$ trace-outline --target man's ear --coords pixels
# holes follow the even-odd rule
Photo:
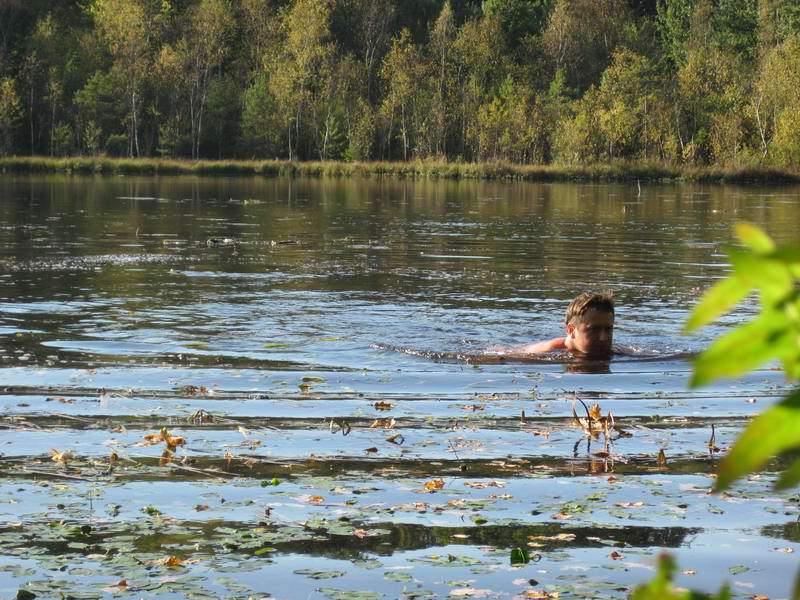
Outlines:
[[[574,334],[575,328],[574,324],[570,322],[566,326],[566,331],[568,336],[570,336]]]

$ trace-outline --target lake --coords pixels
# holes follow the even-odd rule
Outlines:
[[[704,290],[729,271],[725,250],[737,220],[759,223],[780,242],[800,242],[800,189],[680,185],[554,184],[323,179],[32,176],[1,174],[0,196],[0,597],[11,597],[21,588],[47,598],[59,590],[72,597],[258,597],[335,599],[481,597],[624,597],[633,586],[652,577],[656,557],[666,548],[679,562],[678,584],[711,592],[727,580],[738,597],[788,597],[800,544],[798,494],[771,492],[778,464],[721,495],[708,495],[720,455],[709,455],[710,435],[724,452],[751,417],[787,390],[781,371],[772,368],[689,391],[690,358],[728,328],[755,314],[755,300],[695,336],[682,336],[682,324]],[[516,345],[562,334],[565,306],[582,290],[610,290],[617,304],[616,342],[633,348],[633,354],[589,366],[560,358],[500,363],[484,353],[493,344]],[[571,418],[596,402],[620,429],[611,440],[588,439]],[[532,561],[512,566],[511,551],[526,547]]]

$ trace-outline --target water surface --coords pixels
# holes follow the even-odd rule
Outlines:
[[[540,589],[580,598],[619,596],[649,576],[660,548],[670,548],[684,571],[680,584],[711,591],[727,579],[738,595],[788,596],[797,540],[797,497],[770,492],[776,465],[724,496],[708,496],[717,459],[707,448],[713,424],[718,447],[728,448],[748,417],[777,399],[785,388],[781,373],[771,368],[700,390],[688,390],[689,357],[756,309],[753,302],[694,337],[681,336],[681,326],[700,294],[729,270],[724,251],[738,219],[761,224],[780,242],[800,239],[800,189],[720,187],[605,185],[169,177],[1,176],[0,181],[0,452],[0,595],[10,596],[23,586],[47,597],[56,588],[73,595],[151,597],[377,597],[516,596]],[[597,368],[562,360],[481,361],[485,349],[495,344],[513,345],[560,335],[568,300],[584,289],[613,291],[618,305],[615,340],[637,350]],[[581,400],[611,411],[623,432],[589,441],[570,419]],[[144,444],[163,427],[186,441],[165,457],[166,443]],[[528,546],[536,560],[524,566],[509,565],[510,550]],[[72,453],[65,463],[51,460],[52,449]],[[663,448],[668,466],[657,463]]]

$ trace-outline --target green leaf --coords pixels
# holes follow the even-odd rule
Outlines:
[[[739,565],[729,568],[729,571],[732,575],[736,575],[744,573],[749,571],[751,569],[750,568],[744,565]]]
[[[705,292],[700,302],[693,310],[685,326],[684,332],[691,332],[711,322],[737,304],[751,292],[752,288],[744,284],[738,277],[732,276],[721,281]]]
[[[755,252],[761,254],[772,252],[775,248],[774,242],[761,228],[749,223],[740,222],[735,225],[734,229],[736,235],[743,244]]]
[[[784,311],[770,311],[764,313],[751,322],[737,328],[716,341],[694,361],[694,373],[690,383],[691,387],[697,387],[722,377],[734,377],[753,369],[772,359],[787,360],[797,353],[797,342],[791,331],[792,325]]]
[[[773,305],[783,300],[794,290],[794,279],[787,263],[767,257],[730,249],[728,253],[736,275],[745,285],[751,288],[756,287],[762,292],[762,304]]]
[[[800,389],[754,419],[743,432],[722,462],[715,486],[716,492],[726,489],[741,477],[758,469],[765,464],[770,457],[786,450],[800,446]]]
[[[800,459],[798,459],[788,468],[781,474],[781,476],[775,485],[775,490],[784,490],[793,487],[799,483],[800,483]]]

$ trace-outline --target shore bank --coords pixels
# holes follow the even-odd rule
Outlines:
[[[31,173],[45,173],[50,172],[74,174],[217,175],[316,177],[384,177],[404,179],[497,180],[543,182],[572,181],[631,181],[652,182],[679,181],[706,183],[800,184],[800,172],[770,168],[693,167],[664,165],[653,163],[621,163],[581,165],[517,165],[506,163],[457,163],[441,161],[385,162],[294,162],[278,160],[201,160],[123,159],[99,157],[52,158],[48,157],[0,157],[0,172]]]

